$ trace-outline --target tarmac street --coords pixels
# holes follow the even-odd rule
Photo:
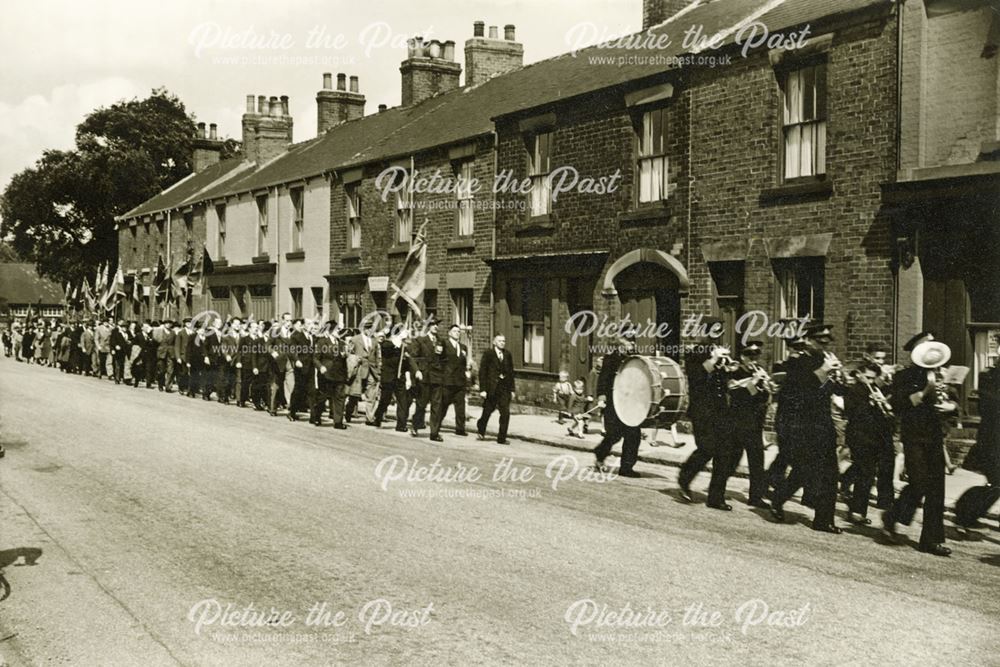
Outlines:
[[[268,417],[266,413],[111,383],[0,359],[0,440],[8,453],[0,462],[0,570],[10,590],[0,604],[0,664],[146,665],[283,664],[860,664],[1000,664],[1000,535],[992,522],[963,541],[948,527],[952,558],[935,558],[912,548],[920,525],[909,527],[909,544],[886,546],[875,529],[846,526],[845,535],[833,536],[808,530],[811,513],[790,502],[790,522],[779,526],[745,504],[746,480],[731,481],[729,514],[678,501],[674,467],[639,463],[639,480],[595,472],[590,454],[513,439],[509,447],[443,432],[443,444],[357,423],[345,431]],[[708,483],[703,475],[694,485],[700,493]]]

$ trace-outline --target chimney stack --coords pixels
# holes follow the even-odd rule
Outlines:
[[[217,137],[216,123],[211,124],[211,134],[206,132],[206,123],[199,121],[192,145],[192,157],[191,161],[192,171],[199,172],[219,162],[221,153],[222,143]]]
[[[476,20],[473,29],[473,37],[466,41],[465,46],[466,73],[465,86],[479,85],[498,75],[520,68],[523,64],[523,45],[515,41],[515,26],[511,24],[504,25],[504,39],[499,39],[498,26],[489,26],[489,38],[483,37],[485,22]]]
[[[253,95],[247,95],[247,110],[242,119],[242,130],[243,152],[245,159],[261,165],[285,151],[293,139],[293,120],[289,113],[288,96],[257,96],[256,113],[253,109]]]
[[[642,26],[643,30],[655,25],[662,23],[677,13],[691,3],[691,0],[643,0],[643,17]]]
[[[449,43],[436,40],[426,43],[418,36],[408,41],[408,58],[401,63],[400,70],[402,77],[402,105],[407,106],[417,104],[435,95],[458,88],[462,68],[459,63],[454,62],[454,47],[448,48]]]
[[[362,117],[366,101],[364,95],[360,94],[357,76],[350,76],[350,90],[347,89],[347,76],[341,72],[337,74],[337,90],[330,90],[325,83],[332,78],[330,74],[324,74],[324,89],[317,92],[317,135],[321,135],[334,126],[347,121]]]

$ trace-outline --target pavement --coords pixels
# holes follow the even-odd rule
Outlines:
[[[916,524],[901,545],[886,545],[873,529],[851,526],[839,537],[808,530],[809,513],[789,504],[790,522],[778,525],[745,504],[746,481],[731,483],[732,513],[678,502],[674,467],[642,463],[638,480],[593,473],[589,454],[515,439],[509,447],[443,432],[444,444],[359,425],[342,431],[150,390],[129,388],[0,359],[0,441],[8,451],[0,463],[0,573],[9,587],[0,591],[0,664],[23,665],[629,664],[776,665],[806,664],[997,665],[1000,603],[1000,532],[987,527],[962,540],[949,528],[953,557],[944,560],[915,551]],[[699,494],[708,482],[702,475],[694,485]]]

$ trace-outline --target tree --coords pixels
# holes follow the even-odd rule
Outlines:
[[[116,265],[118,253],[114,219],[190,174],[195,121],[178,98],[162,88],[153,90],[148,98],[121,102],[92,112],[77,126],[75,151],[45,151],[37,163],[14,176],[0,198],[0,238],[9,239],[14,251],[27,261],[34,261],[39,273],[60,283],[81,281],[84,276],[92,276],[98,266],[108,261]],[[224,146],[224,152],[239,150],[239,144],[230,140]]]

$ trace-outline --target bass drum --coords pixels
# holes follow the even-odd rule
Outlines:
[[[688,402],[688,394],[686,377],[680,364],[667,357],[632,356],[625,360],[616,373],[613,388],[614,408],[621,422],[631,428],[645,425],[665,427],[677,421],[685,412]]]

